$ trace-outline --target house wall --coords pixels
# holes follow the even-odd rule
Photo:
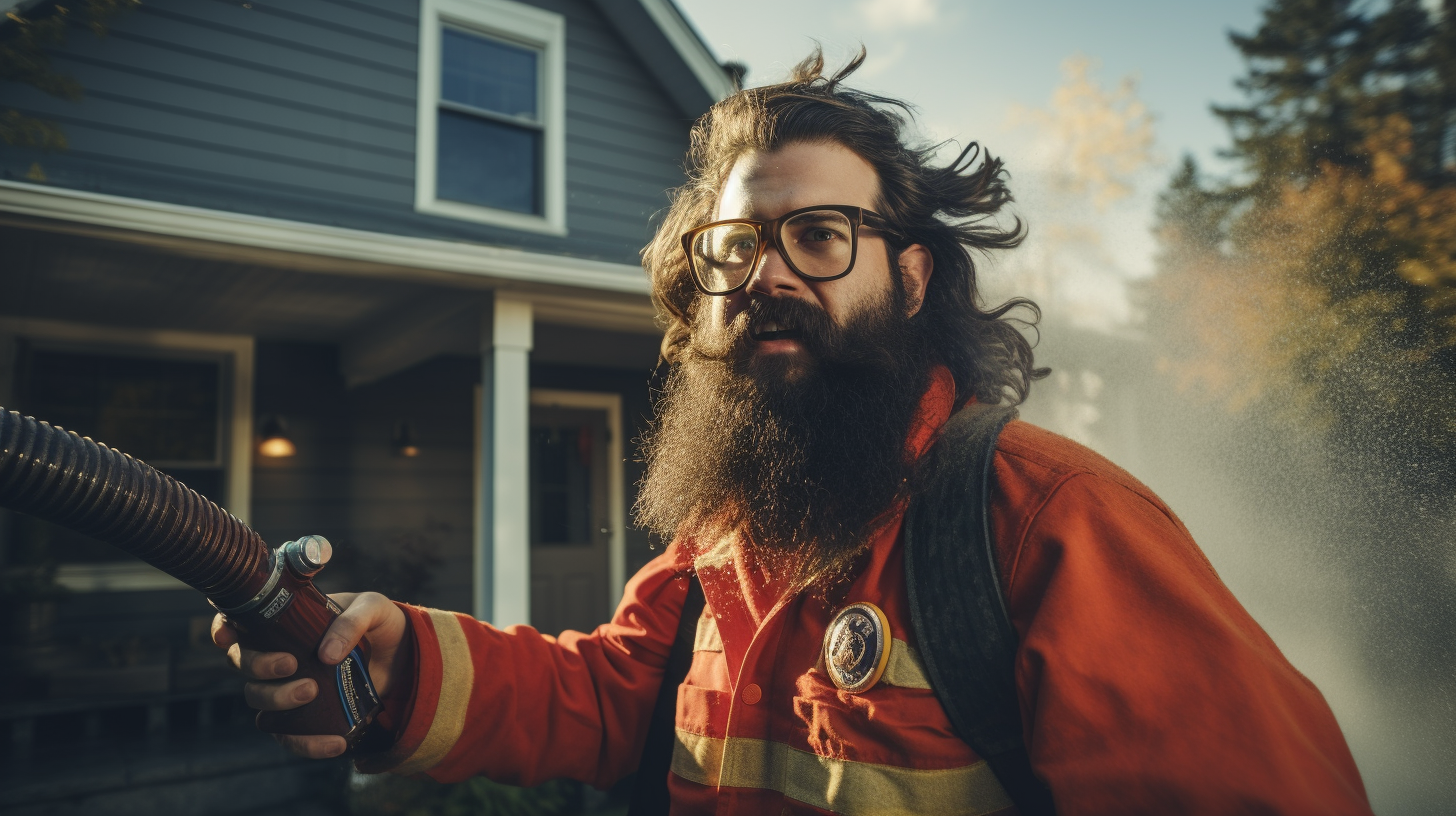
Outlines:
[[[319,576],[326,591],[374,589],[404,600],[465,612],[472,608],[474,451],[474,391],[481,377],[478,357],[441,356],[373,384],[346,390],[338,372],[337,347],[325,344],[259,341],[256,360],[256,415],[277,414],[284,418],[298,454],[288,459],[254,459],[252,524],[272,546],[307,533],[322,534],[336,545],[336,561]],[[649,383],[655,338],[552,326],[543,328],[544,349],[530,367],[531,387],[621,394],[623,401],[626,501],[630,509],[642,471],[635,444],[650,418]],[[652,548],[648,535],[628,524],[627,569],[629,576],[662,550]],[[564,362],[571,348],[615,348],[614,359],[639,364],[634,368]],[[420,452],[416,458],[395,456],[391,443],[396,422],[410,421]]]
[[[0,178],[25,181],[36,163],[50,184],[81,190],[409,236],[464,240],[634,264],[640,247],[650,238],[649,217],[668,204],[663,190],[679,184],[689,124],[643,65],[593,6],[583,0],[526,0],[566,17],[567,236],[529,234],[414,212],[418,5],[414,0],[254,0],[250,3],[149,0],[135,11],[118,17],[104,39],[77,28],[54,57],[55,67],[74,76],[85,89],[85,100],[68,102],[15,83],[0,84],[0,104],[60,123],[71,147],[52,154],[0,145]]]
[[[275,413],[284,418],[298,454],[288,459],[255,459],[252,509],[255,528],[273,545],[309,533],[325,535],[335,546],[336,560],[319,577],[326,591],[373,589],[413,602],[460,610],[470,610],[473,459],[472,395],[479,376],[479,362],[469,358],[438,358],[376,383],[347,391],[338,372],[337,347],[323,344],[259,342],[256,388],[257,415]],[[421,453],[412,459],[395,456],[391,445],[395,422],[411,421]]]

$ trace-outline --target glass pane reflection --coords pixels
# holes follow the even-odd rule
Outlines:
[[[442,68],[441,97],[446,100],[509,116],[533,119],[538,119],[538,53],[531,49],[471,34],[452,28],[442,30]]]
[[[540,135],[537,131],[442,109],[439,113],[437,197],[444,199],[531,214],[539,214],[539,167]]]

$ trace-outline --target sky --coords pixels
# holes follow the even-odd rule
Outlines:
[[[749,65],[748,84],[776,81],[819,40],[830,55],[841,59],[863,42],[871,58],[856,80],[865,88],[904,98],[916,104],[933,135],[991,141],[1013,105],[1044,106],[1060,79],[1059,65],[1077,53],[1101,62],[1102,75],[1110,81],[1131,74],[1138,77],[1141,95],[1155,114],[1161,143],[1173,156],[1188,151],[1207,161],[1226,140],[1223,126],[1209,112],[1210,103],[1239,101],[1233,82],[1242,71],[1242,60],[1229,42],[1228,31],[1251,32],[1258,24],[1260,3],[1250,0],[1105,0],[1095,3],[1073,0],[833,0],[677,0],[719,58]]]
[[[1008,163],[1019,214],[1030,222],[1031,236],[1024,250],[1004,261],[1010,266],[999,281],[1005,294],[1022,293],[1037,297],[1055,320],[1060,309],[1071,323],[1112,330],[1135,320],[1123,283],[1151,274],[1156,245],[1150,230],[1156,198],[1185,153],[1216,175],[1235,169],[1217,154],[1228,142],[1227,131],[1209,105],[1241,101],[1235,82],[1245,65],[1227,37],[1230,31],[1251,33],[1261,19],[1257,0],[1081,0],[735,0],[676,0],[720,60],[746,63],[749,86],[777,81],[819,41],[833,65],[841,63],[863,43],[870,58],[850,84],[915,104],[921,136],[929,140],[977,141]],[[1126,187],[1110,204],[1067,177],[1078,135],[1058,137],[1047,122],[1057,118],[1053,96],[1066,82],[1068,60],[1086,59],[1085,80],[1113,97],[1125,80],[1134,83],[1121,109],[1130,115],[1129,98],[1145,106],[1151,142],[1121,178]],[[1082,129],[1076,118],[1060,117],[1062,131]]]

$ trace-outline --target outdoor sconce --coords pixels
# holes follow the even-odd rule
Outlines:
[[[419,453],[419,449],[414,437],[412,426],[408,421],[401,421],[396,425],[392,443],[393,450],[397,456],[408,458],[416,457]]]
[[[296,446],[287,435],[286,423],[277,414],[270,414],[263,417],[259,431],[261,439],[258,448],[258,455],[269,458],[282,458],[291,457],[296,454]]]

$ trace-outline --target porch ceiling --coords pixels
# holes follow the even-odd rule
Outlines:
[[[407,308],[411,311],[436,307],[453,312],[483,303],[486,293],[411,281],[319,274],[266,265],[178,255],[135,244],[0,225],[0,315],[124,326],[245,334],[266,338],[341,343],[371,323]]]
[[[341,346],[341,368],[350,385],[373,381],[442,353],[478,354],[481,322],[492,289],[507,289],[534,302],[540,360],[594,365],[651,365],[657,342],[651,307],[644,296],[606,292],[579,293],[566,288],[508,283],[471,276],[431,273],[421,276],[409,269],[185,239],[165,239],[123,231],[97,233],[94,227],[0,214],[0,317],[43,319],[109,326],[251,335],[262,339],[336,343]],[[575,334],[584,330],[596,335],[585,342]]]
[[[116,325],[252,334],[263,338],[342,342],[377,325],[379,318],[430,315],[435,323],[448,313],[479,312],[491,290],[509,290],[534,302],[537,321],[635,334],[658,335],[650,302],[644,295],[516,282],[405,267],[180,238],[0,213],[0,315],[68,320]]]

